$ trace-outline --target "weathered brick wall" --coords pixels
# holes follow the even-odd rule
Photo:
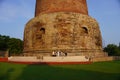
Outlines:
[[[36,0],[36,5],[35,18],[31,19],[26,25],[24,33],[24,53],[32,56],[33,55],[37,54],[44,55],[50,55],[54,50],[57,51],[59,50],[68,53],[69,56],[77,55],[77,56],[81,55],[90,56],[104,56],[104,54],[102,50],[102,40],[101,33],[99,27],[99,25],[96,20],[88,15],[88,12],[86,0]]]
[[[41,13],[45,13],[60,12],[75,12],[88,15],[88,11],[87,7],[86,0],[36,0],[36,10],[35,15],[37,16]]]
[[[47,53],[47,51],[49,52],[53,50],[58,50],[67,51],[67,53],[72,53],[80,55],[80,54],[88,52],[87,54],[95,53],[99,55],[99,53],[96,53],[102,51],[102,41],[101,34],[99,28],[99,26],[96,20],[87,15],[83,15],[83,14],[68,12],[70,13],[62,12],[55,12],[57,13],[41,14],[38,16],[29,21],[26,25],[24,39],[24,50],[25,52],[28,51],[33,53],[38,51],[39,52],[40,50],[40,54],[42,51]]]
[[[109,56],[107,57],[103,57],[93,58],[92,61],[94,62],[105,61],[109,61],[120,60],[120,56]]]

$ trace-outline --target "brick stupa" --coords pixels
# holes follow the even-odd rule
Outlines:
[[[53,51],[60,51],[64,52],[68,54],[68,56],[79,56],[83,55],[86,56],[90,56],[97,57],[104,56],[104,52],[102,50],[102,40],[101,33],[100,31],[98,22],[93,18],[88,15],[88,10],[86,0],[36,0],[36,6],[35,13],[35,17],[29,21],[26,25],[24,33],[24,55],[33,56],[50,56]]]

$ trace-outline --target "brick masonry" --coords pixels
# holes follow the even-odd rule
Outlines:
[[[61,51],[65,53],[68,53],[68,56],[77,56],[81,55],[90,56],[103,56],[107,55],[102,51],[102,40],[101,33],[100,31],[98,22],[93,18],[88,15],[86,0],[36,0],[36,8],[35,17],[29,21],[26,25],[24,33],[24,55],[32,56],[39,55],[46,56],[50,56],[53,51]]]
[[[64,12],[55,12],[57,13],[42,14],[32,19],[26,24],[24,38],[24,52],[34,51],[38,51],[47,52],[48,50],[48,54],[50,51],[57,50],[66,51],[70,53],[70,52],[78,54],[80,54],[81,51],[90,52],[100,52],[102,49],[102,40],[101,35],[97,21],[89,16],[77,13],[68,12],[70,13]]]
[[[86,0],[36,0],[36,5],[35,16],[37,16],[41,13],[46,13],[61,12],[73,12],[80,13],[88,15],[88,10]]]

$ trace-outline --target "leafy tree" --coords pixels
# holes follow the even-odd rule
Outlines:
[[[14,38],[11,38],[8,43],[8,47],[10,54],[18,54],[22,53],[23,48],[23,44],[22,40]]]
[[[4,51],[8,49],[8,45],[7,42],[9,41],[10,37],[8,36],[4,36],[0,35],[0,50]]]
[[[120,56],[120,50],[118,46],[114,44],[108,44],[107,47],[104,48],[104,51],[108,53],[109,56]]]
[[[13,38],[8,37],[10,36],[4,36],[0,35],[0,50],[3,51],[9,50],[9,53],[12,54],[18,54],[22,53],[23,47],[23,41],[19,39]]]
[[[120,48],[120,42],[119,44],[119,50]]]

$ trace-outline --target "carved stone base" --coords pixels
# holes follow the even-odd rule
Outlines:
[[[30,20],[26,25],[24,33],[24,54],[33,56],[34,55],[41,55],[45,56],[50,55],[53,51],[57,51],[59,50],[68,53],[68,55],[81,55],[92,56],[104,55],[102,51],[102,41],[101,34],[99,29],[99,25],[96,20],[87,15],[79,14],[81,13],[63,12],[54,12],[56,13],[41,14],[38,16]]]
[[[108,56],[108,54],[100,50],[58,50],[59,51],[65,53],[67,53],[67,56],[80,56],[93,57],[103,57]],[[24,52],[24,56],[38,56],[36,57],[43,56],[52,56],[52,52],[56,50],[41,50],[39,51],[28,51],[27,53],[27,50],[25,54]],[[56,51],[57,53],[57,49]],[[62,54],[61,56],[63,56]]]

